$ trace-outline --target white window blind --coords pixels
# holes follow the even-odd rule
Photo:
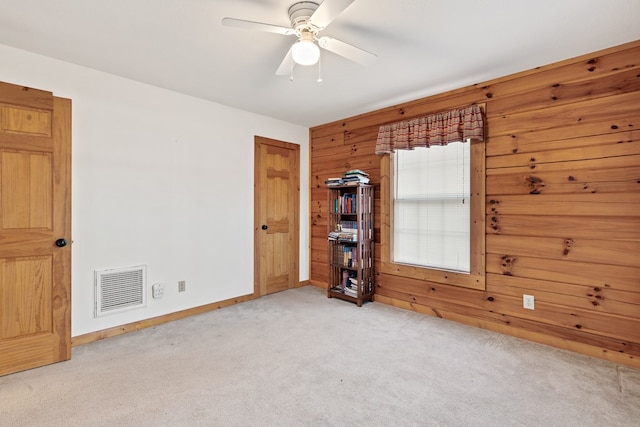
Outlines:
[[[413,150],[397,150],[394,155],[394,209],[393,236],[393,262],[467,273],[470,273],[470,142],[456,142],[443,146],[432,146],[428,148],[417,148]]]

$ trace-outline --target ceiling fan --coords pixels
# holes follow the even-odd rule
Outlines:
[[[363,65],[368,65],[376,59],[376,55],[354,46],[329,36],[319,36],[319,33],[323,30],[355,0],[324,0],[321,4],[311,1],[301,1],[294,4],[288,9],[291,27],[286,27],[270,24],[226,17],[222,20],[222,24],[226,26],[275,33],[288,36],[295,35],[298,39],[291,47],[276,71],[276,75],[290,75],[295,64],[304,65],[313,65],[317,63],[320,57],[320,48],[322,48]]]

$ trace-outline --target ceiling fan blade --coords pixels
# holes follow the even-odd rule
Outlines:
[[[364,50],[331,37],[327,36],[318,37],[318,44],[320,47],[358,63],[364,65],[370,65],[377,59],[377,55],[376,55]]]
[[[320,30],[324,29],[327,26],[351,4],[355,0],[324,0],[312,15],[309,20],[312,24]]]
[[[224,26],[231,27],[275,33],[285,35],[291,35],[295,34],[295,30],[291,28],[285,27],[269,24],[251,21],[226,17],[222,19],[222,23]]]
[[[290,75],[292,71],[292,67],[295,65],[292,57],[291,48],[290,48],[288,52],[276,71],[276,75],[281,76],[283,76]]]

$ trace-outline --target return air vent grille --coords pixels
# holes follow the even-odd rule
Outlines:
[[[123,268],[95,271],[95,317],[146,306],[146,265]]]

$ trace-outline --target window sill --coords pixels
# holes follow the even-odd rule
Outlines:
[[[484,272],[479,272],[463,273],[451,271],[434,269],[382,261],[380,269],[381,273],[420,280],[443,284],[481,290],[485,290],[485,277]]]

